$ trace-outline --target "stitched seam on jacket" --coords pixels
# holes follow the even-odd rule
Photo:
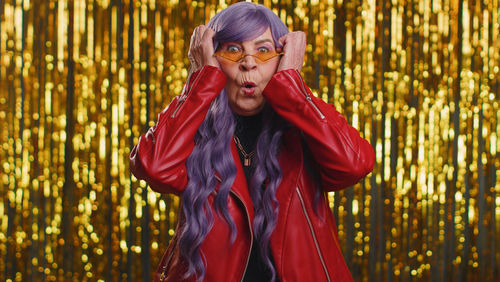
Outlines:
[[[321,262],[326,276],[328,281],[330,282],[331,280],[322,255],[321,251],[319,247],[319,243],[317,241],[312,224],[306,210],[305,204],[301,194],[298,186],[297,185],[296,190],[296,191],[300,200],[303,210],[305,216],[309,226],[310,231],[312,236]]]
[[[289,198],[289,203],[286,212],[285,224],[284,228],[285,232],[283,232],[282,241],[280,242],[285,242],[285,239],[287,234],[286,230],[289,223],[289,221],[288,220],[290,212],[289,214],[290,207],[291,209],[293,194],[295,193],[292,193]],[[283,245],[281,249],[280,261],[281,269],[284,276],[286,273],[286,271],[284,269],[284,265],[285,259],[283,259],[284,255],[285,248]],[[285,277],[281,277],[282,280],[285,280]]]
[[[301,152],[300,153],[300,162],[299,171],[297,175],[297,177],[294,182],[292,182],[293,185],[298,186],[299,178],[300,180],[303,172],[303,163],[304,159],[303,154],[302,147],[300,147]],[[285,231],[283,235],[283,241],[281,242],[285,242],[285,238],[287,233],[286,231],[287,230],[288,222],[289,211],[291,207],[291,201],[293,200],[293,196],[293,192],[289,199],[290,202],[287,209],[286,218],[286,222],[284,230],[285,230]],[[284,255],[284,245],[281,251],[281,268],[284,274],[283,274],[284,276],[286,272],[284,270],[284,264],[285,260],[283,259]],[[283,276],[282,278],[284,280],[285,280]]]
[[[250,247],[248,254],[247,259],[244,270],[242,275],[241,280],[243,282],[248,265],[249,260],[250,258],[250,254],[252,249],[253,241],[253,233],[252,226],[251,226],[249,213],[247,208],[243,201],[234,191],[230,190],[230,193],[234,195],[241,203],[244,206],[247,219],[248,226],[250,231],[250,236],[251,240]]]

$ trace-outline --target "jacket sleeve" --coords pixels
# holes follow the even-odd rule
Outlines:
[[[361,138],[359,132],[347,123],[345,119],[334,107],[313,96],[310,90],[304,82],[298,70],[290,70],[279,71],[272,78],[264,90],[263,94],[268,102],[278,114],[304,132],[306,141],[319,168],[323,187],[327,191],[333,191],[342,189],[356,183],[372,171],[375,158],[374,149],[365,139]]]
[[[193,150],[194,144],[194,136],[205,117],[211,103],[221,92],[226,83],[226,78],[223,72],[216,67],[206,66],[191,75],[186,84],[181,95],[176,97],[167,108],[158,115],[157,123],[141,136],[131,152],[129,162],[131,172],[139,179],[145,180],[153,190],[162,193],[170,193],[181,194],[187,183],[186,160]]]

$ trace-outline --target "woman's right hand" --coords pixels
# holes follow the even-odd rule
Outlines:
[[[188,53],[188,57],[191,63],[191,67],[190,72],[196,71],[200,69],[205,65],[209,65],[220,68],[219,64],[214,56],[213,39],[215,32],[210,28],[204,25],[200,25],[195,28],[191,37],[190,44],[190,48]]]

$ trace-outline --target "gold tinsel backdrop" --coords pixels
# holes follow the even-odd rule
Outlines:
[[[195,26],[205,22],[231,1],[125,0],[2,0],[0,4],[0,258],[0,280],[149,281],[175,229],[179,198],[154,193],[129,173],[128,156],[139,135],[155,122],[156,116],[182,88],[187,75],[189,38]],[[498,281],[500,268],[500,109],[500,5],[498,0],[362,0],[358,1],[334,0],[265,0],[260,2],[273,9],[292,30],[304,30],[307,34],[307,54],[303,75],[316,95],[335,105],[376,149],[376,163],[373,173],[353,188],[329,195],[345,257],[355,279],[361,281],[455,280]]]

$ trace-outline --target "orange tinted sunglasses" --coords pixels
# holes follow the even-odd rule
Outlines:
[[[238,62],[242,59],[247,56],[252,56],[262,63],[263,63],[271,59],[284,54],[283,52],[278,52],[274,50],[269,51],[265,52],[258,52],[254,54],[246,54],[242,51],[241,51],[240,51],[218,50],[220,51],[215,52],[214,56],[219,57],[221,57],[234,62]]]

